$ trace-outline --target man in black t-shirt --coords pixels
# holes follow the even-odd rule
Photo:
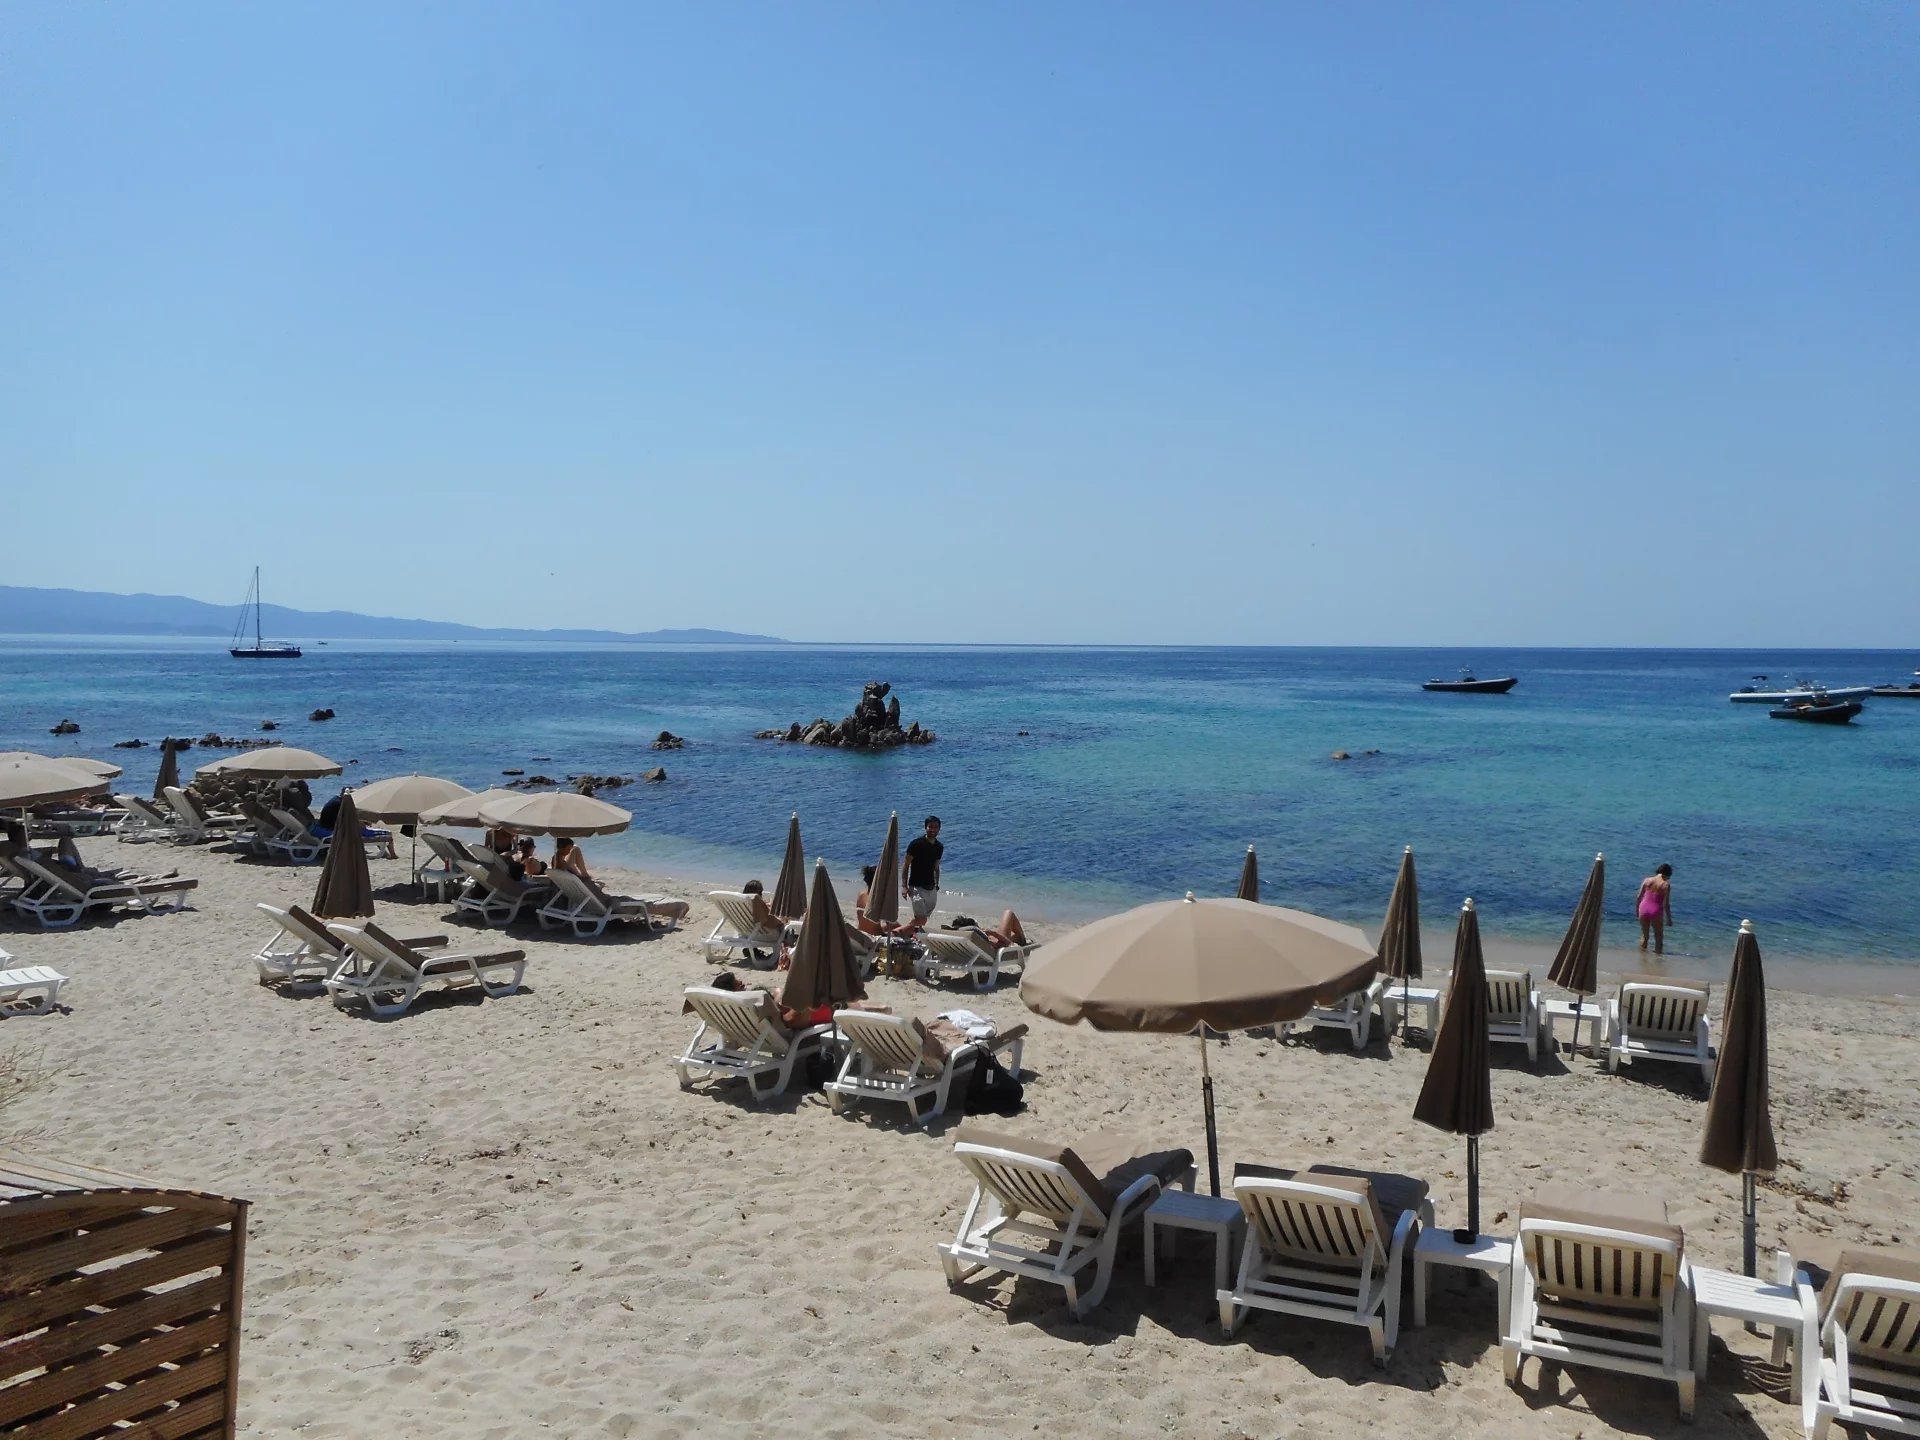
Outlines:
[[[928,816],[925,821],[925,833],[911,842],[906,848],[901,894],[911,902],[916,924],[922,929],[937,906],[940,892],[940,872],[944,847],[938,838],[942,825],[937,816]]]

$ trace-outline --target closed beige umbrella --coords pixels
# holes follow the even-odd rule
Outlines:
[[[1210,1174],[1215,1195],[1220,1191],[1211,1076],[1205,1051],[1205,1029],[1236,1030],[1301,1018],[1315,1003],[1328,1003],[1365,986],[1378,968],[1375,949],[1358,928],[1302,912],[1238,899],[1196,899],[1190,892],[1184,900],[1156,902],[1090,924],[1040,948],[1022,976],[1020,997],[1036,1013],[1067,1024],[1086,1022],[1096,1029],[1200,1035]]]
[[[484,828],[490,823],[480,817],[479,811],[482,807],[499,803],[510,803],[525,798],[523,792],[496,787],[484,791],[460,797],[421,811],[419,815],[419,823],[460,828]]]
[[[1746,1276],[1756,1272],[1756,1174],[1776,1170],[1778,1157],[1771,1119],[1765,984],[1760,950],[1751,920],[1742,920],[1722,1015],[1720,1050],[1708,1106],[1700,1158],[1703,1165],[1743,1175],[1743,1256]]]
[[[781,995],[782,1006],[805,1014],[824,1006],[842,1007],[865,994],[842,912],[823,860],[817,860],[805,919]]]
[[[769,909],[779,920],[801,919],[807,910],[807,895],[803,848],[797,811],[791,815],[785,851],[773,895],[769,901]]]
[[[1259,876],[1257,859],[1254,846],[1250,844],[1247,848],[1235,898],[1255,903],[1259,901]]]
[[[354,792],[343,792],[326,858],[322,866],[311,909],[313,916],[324,918],[371,917],[374,913],[371,880]]]
[[[1410,1007],[1408,1000],[1411,979],[1423,976],[1417,882],[1412,846],[1405,846],[1382,926],[1379,950],[1384,975],[1402,982],[1401,1027],[1404,1040]]]
[[[42,757],[0,761],[0,809],[24,809],[38,805],[78,799],[105,791],[109,787],[105,779],[66,761]]]
[[[1596,858],[1563,940],[1549,971],[1549,981],[1575,994],[1573,1033],[1570,1050],[1578,1048],[1581,1013],[1585,998],[1592,996],[1598,988],[1597,968],[1604,914],[1604,853],[1599,853]]]
[[[898,924],[900,911],[900,893],[898,820],[897,811],[891,813],[886,837],[876,868],[875,877],[869,889],[868,901],[864,913],[869,920],[885,925]]]
[[[232,755],[199,767],[196,775],[215,775],[228,778],[281,779],[310,779],[343,773],[343,765],[316,753],[295,747],[274,745]]]
[[[631,824],[631,813],[614,805],[576,792],[563,791],[529,795],[480,807],[480,818],[489,825],[504,825],[521,834],[538,834],[559,837],[577,837],[611,834],[626,830]]]
[[[1475,902],[1469,897],[1464,903],[1457,928],[1453,968],[1446,1005],[1414,1112],[1414,1119],[1446,1132],[1468,1137],[1468,1226],[1453,1233],[1465,1244],[1479,1234],[1479,1136],[1493,1128],[1488,1027],[1489,997]]]
[[[37,752],[14,751],[0,753],[0,763],[29,760],[51,760],[104,779],[116,778],[123,773],[121,767],[110,762],[82,756],[48,756]]]
[[[165,789],[179,787],[178,746],[171,736],[163,740],[161,761],[154,785],[152,797],[156,802],[164,800]]]

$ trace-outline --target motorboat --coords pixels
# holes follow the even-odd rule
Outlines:
[[[1770,709],[1768,714],[1773,718],[1824,724],[1848,724],[1864,707],[1858,699],[1843,700],[1804,700]]]
[[[1755,675],[1752,683],[1730,694],[1729,700],[1736,703],[1762,703],[1772,705],[1790,705],[1802,701],[1843,701],[1864,699],[1872,693],[1871,686],[1829,686],[1803,681],[1776,688],[1766,688],[1767,675]]]
[[[1445,692],[1501,694],[1511,690],[1517,682],[1517,677],[1509,676],[1482,680],[1475,677],[1469,669],[1463,667],[1458,680],[1432,679],[1423,683],[1421,688],[1426,691]]]
[[[1898,698],[1913,698],[1920,699],[1920,677],[1905,685],[1872,686],[1871,693],[1875,697]],[[1920,671],[1915,671],[1916,678],[1920,676]]]

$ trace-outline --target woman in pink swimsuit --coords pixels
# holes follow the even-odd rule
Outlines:
[[[1655,873],[1643,880],[1637,899],[1637,913],[1642,935],[1639,949],[1648,949],[1648,939],[1651,934],[1654,954],[1663,954],[1664,927],[1673,923],[1671,908],[1671,865],[1664,863],[1658,866]]]

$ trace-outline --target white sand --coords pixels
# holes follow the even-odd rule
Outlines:
[[[1218,1333],[1209,1254],[1190,1237],[1150,1292],[1132,1240],[1101,1309],[1075,1322],[1052,1287],[997,1278],[948,1293],[933,1248],[950,1236],[969,1187],[949,1152],[953,1121],[910,1132],[896,1109],[836,1118],[818,1093],[752,1107],[731,1093],[682,1093],[669,1063],[691,1032],[679,991],[713,972],[697,946],[714,915],[697,895],[691,923],[672,937],[566,941],[516,926],[531,957],[524,994],[435,996],[391,1023],[259,987],[247,956],[270,932],[251,902],[307,901],[316,875],[198,850],[91,841],[94,864],[175,865],[203,882],[185,914],[94,921],[67,933],[0,928],[0,946],[71,975],[68,1014],[0,1022],[0,1049],[38,1049],[51,1079],[0,1123],[38,1131],[31,1149],[254,1201],[245,1295],[242,1431],[307,1436],[713,1435],[729,1424],[842,1436],[1046,1433],[1209,1436],[1400,1433],[1575,1436],[1676,1430],[1673,1387],[1585,1370],[1527,1374],[1522,1394],[1503,1385],[1491,1285],[1440,1271],[1431,1326],[1405,1329],[1389,1370],[1374,1371],[1363,1332],[1258,1315],[1230,1342]],[[1775,1107],[1784,1170],[1762,1194],[1762,1247],[1790,1233],[1909,1244],[1920,1213],[1913,1087],[1920,1074],[1920,1009],[1900,1001],[1771,996]],[[1528,1068],[1522,1051],[1496,1050],[1498,1129],[1483,1142],[1485,1225],[1498,1232],[1528,1189],[1551,1179],[1665,1195],[1698,1261],[1738,1266],[1738,1180],[1695,1163],[1704,1098],[1696,1072],[1669,1065],[1613,1077],[1585,1057]],[[1337,1162],[1428,1177],[1442,1225],[1464,1220],[1464,1143],[1411,1122],[1425,1052],[1395,1044],[1356,1055],[1326,1032],[1311,1041],[1237,1038],[1212,1050],[1225,1161]],[[881,979],[874,998],[923,1015],[962,1004],[1010,1024],[1029,1019],[1027,1114],[1000,1124],[1051,1137],[1122,1124],[1204,1157],[1195,1040],[1101,1035],[1028,1017],[1011,986],[990,997]],[[1759,1340],[1723,1322],[1692,1435],[1791,1436],[1798,1426]],[[381,919],[398,931],[449,929],[443,904],[382,902]],[[612,874],[622,888],[686,893],[686,887]],[[397,884],[405,866],[376,861],[376,886]]]

